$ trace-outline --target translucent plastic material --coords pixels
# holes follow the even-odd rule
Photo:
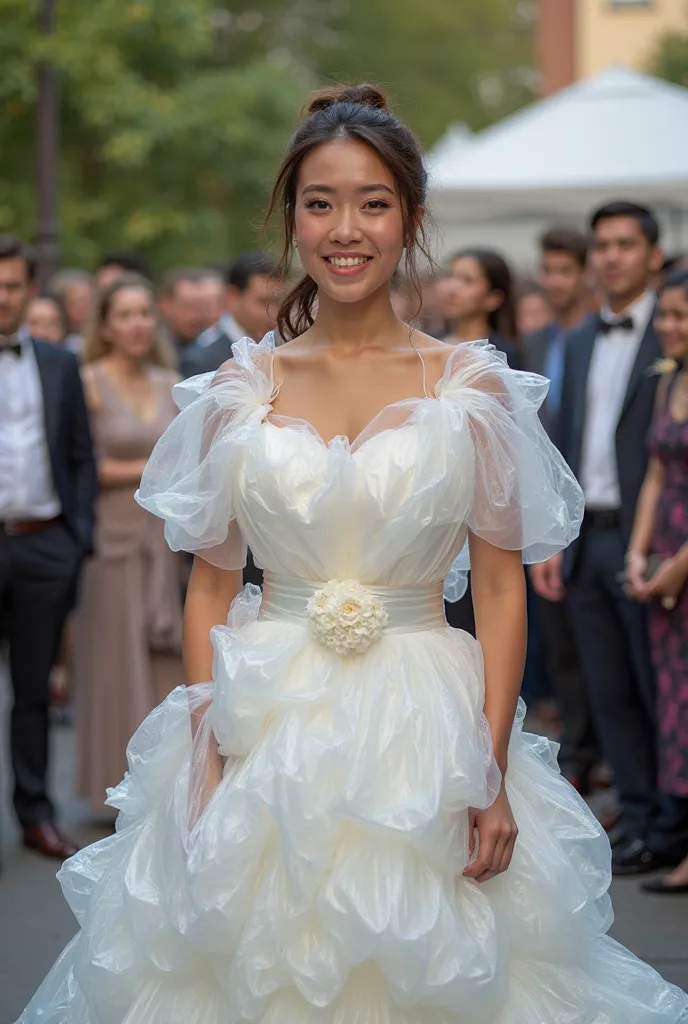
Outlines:
[[[58,876],[81,927],[20,1019],[22,1024],[678,1024],[686,1015],[688,997],[605,935],[611,921],[609,841],[584,802],[557,772],[554,745],[522,732],[522,706],[511,739],[506,787],[520,831],[510,870],[482,886],[467,878],[469,809],[489,806],[501,786],[483,710],[484,690],[481,649],[469,635],[446,627],[384,632],[365,653],[342,657],[311,637],[304,613],[304,585],[275,594],[262,615],[260,591],[249,586],[233,605],[228,624],[213,629],[214,683],[173,692],[139,729],[128,747],[129,773],[108,799],[120,811],[116,834],[69,859]],[[453,352],[436,397],[391,406],[351,445],[341,437],[327,445],[308,424],[270,418],[271,348],[267,343],[235,349],[238,366],[225,380],[200,380],[186,387],[200,392],[160,443],[142,486],[143,501],[166,517],[172,541],[203,553],[225,545],[231,520],[269,572],[306,581],[355,580],[374,589],[427,587],[427,608],[464,542],[468,525],[489,540],[543,557],[576,535],[581,494],[540,430],[534,410],[544,385],[528,375],[512,375],[491,351],[470,345]],[[395,590],[396,614],[411,613]]]

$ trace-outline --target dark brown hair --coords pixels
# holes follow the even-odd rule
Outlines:
[[[488,322],[491,330],[513,340],[518,340],[513,277],[507,261],[497,251],[487,248],[474,247],[462,250],[454,254],[449,261],[450,265],[460,258],[469,258],[477,262],[490,290],[501,292],[502,302],[498,308],[488,313]]]
[[[292,259],[298,174],[303,160],[318,146],[334,140],[352,139],[368,145],[389,169],[400,191],[406,251],[405,272],[418,296],[420,306],[422,291],[416,256],[418,247],[427,256],[426,236],[419,212],[424,209],[427,193],[427,175],[420,146],[412,132],[390,111],[385,93],[376,85],[362,84],[335,87],[318,92],[307,107],[307,118],[295,134],[277,175],[266,218],[267,223],[277,210],[281,211],[284,236],[279,272],[286,278],[290,271]],[[284,341],[298,336],[313,324],[318,285],[306,274],[284,298],[277,315],[277,328]]]
[[[28,282],[32,282],[36,279],[37,267],[36,255],[33,248],[14,235],[6,234],[0,234],[0,260],[14,259],[18,258],[23,260],[26,266]]]
[[[588,239],[584,234],[574,228],[561,226],[548,229],[541,237],[539,241],[541,252],[544,254],[550,252],[568,254],[575,258],[581,268],[585,268],[588,251]]]

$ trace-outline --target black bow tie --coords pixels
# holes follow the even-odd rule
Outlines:
[[[21,357],[22,347],[19,342],[13,342],[15,343],[5,344],[0,346],[0,355],[4,352],[8,352],[12,353],[16,357]]]
[[[599,332],[605,335],[614,330],[629,331],[633,331],[635,326],[632,317],[628,316],[620,320],[612,321],[600,316],[599,321]]]

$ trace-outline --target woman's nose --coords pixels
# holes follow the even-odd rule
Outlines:
[[[331,232],[331,239],[341,244],[348,244],[361,240],[361,231],[356,212],[348,208],[343,208],[336,222],[333,226]]]

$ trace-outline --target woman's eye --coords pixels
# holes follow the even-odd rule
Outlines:
[[[373,209],[390,209],[390,204],[380,199],[375,199],[369,201],[366,206]]]
[[[306,209],[316,209],[321,210],[326,209],[328,205],[327,201],[320,199],[316,199],[305,202]]]

